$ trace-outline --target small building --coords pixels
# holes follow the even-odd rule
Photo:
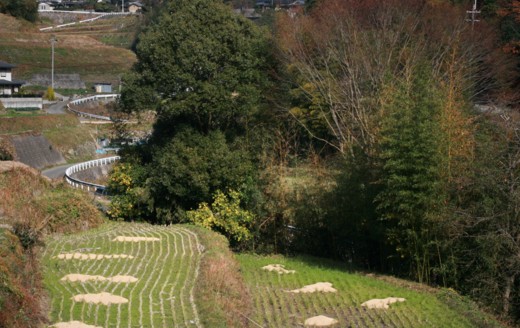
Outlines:
[[[0,62],[0,95],[12,95],[19,92],[21,87],[25,83],[22,81],[17,81],[12,79],[12,69],[17,66],[1,61]]]
[[[44,2],[40,2],[38,5],[38,11],[53,11],[54,9],[54,8],[51,4]]]
[[[94,83],[94,88],[96,93],[112,93],[112,87],[111,83],[108,83],[101,82],[97,83]]]
[[[132,13],[136,13],[144,11],[143,10],[144,5],[142,3],[138,2],[130,2],[129,4],[128,2],[127,8],[128,12]]]

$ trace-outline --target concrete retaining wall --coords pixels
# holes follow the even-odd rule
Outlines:
[[[43,105],[43,99],[41,98],[0,98],[0,100],[5,108],[10,108],[14,109],[19,108],[37,108],[42,109]]]
[[[41,135],[26,135],[20,136],[12,136],[11,140],[16,152],[16,160],[37,169],[41,169],[45,167],[66,163],[61,153],[54,149],[47,139]]]

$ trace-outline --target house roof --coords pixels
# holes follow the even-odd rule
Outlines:
[[[16,65],[10,64],[6,62],[2,61],[0,61],[0,68],[12,68],[16,67]]]
[[[0,85],[3,86],[20,86],[24,84],[26,82],[22,81],[12,81],[0,79]]]
[[[140,7],[144,7],[144,5],[142,3],[138,2],[131,2],[127,4],[129,5],[128,6],[134,5]]]

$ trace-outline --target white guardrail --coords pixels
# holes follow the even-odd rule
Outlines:
[[[65,174],[65,178],[68,183],[75,188],[85,189],[91,192],[91,187],[94,192],[104,193],[106,186],[83,181],[72,177],[73,174],[82,171],[86,170],[90,168],[102,166],[110,164],[120,160],[120,156],[113,156],[89,161],[73,165],[66,170]]]
[[[73,112],[78,115],[83,117],[87,117],[101,120],[112,121],[111,117],[92,114],[79,111],[72,108],[71,105],[77,105],[85,103],[92,101],[105,100],[114,99],[114,100],[118,98],[120,94],[108,94],[104,95],[99,95],[91,96],[70,101],[67,105],[67,109],[72,112]]]

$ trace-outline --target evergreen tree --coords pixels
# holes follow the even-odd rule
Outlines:
[[[206,0],[178,0],[170,3],[156,22],[139,39],[137,50],[138,61],[134,69],[134,73],[125,79],[125,87],[122,94],[123,110],[130,111],[145,109],[154,109],[158,115],[158,123],[155,128],[154,135],[172,135],[177,124],[188,124],[204,134],[215,129],[240,131],[244,126],[246,118],[253,112],[259,100],[265,80],[264,64],[265,39],[260,30],[244,17],[234,14],[229,7],[218,1]]]
[[[124,172],[129,176],[137,176],[133,187],[137,190],[130,201],[139,200],[141,213],[145,212],[149,220],[162,223],[183,221],[185,211],[196,209],[199,203],[210,203],[215,191],[239,190],[246,181],[250,181],[255,175],[246,147],[239,143],[258,105],[266,79],[264,54],[266,41],[261,31],[245,18],[232,12],[231,8],[218,1],[208,0],[177,0],[166,5],[156,21],[140,36],[137,48],[137,62],[132,72],[125,77],[121,100],[121,111],[128,113],[152,110],[158,113],[151,140],[138,152],[140,159],[132,161],[132,169],[140,173]],[[132,212],[121,206],[112,211],[122,217],[129,218]],[[124,195],[118,204],[126,205],[128,196]],[[123,156],[123,161],[130,161],[130,157]],[[120,190],[116,184],[111,189]]]
[[[427,68],[420,68],[415,71],[412,76],[404,79],[385,91],[389,97],[384,105],[380,150],[382,190],[376,198],[377,208],[382,219],[387,221],[390,226],[388,236],[391,243],[395,245],[398,255],[410,264],[410,271],[420,282],[428,282],[432,271],[431,259],[435,257],[436,226],[434,223],[442,213],[445,202],[441,180],[440,136],[438,118],[440,105],[435,88]]]

